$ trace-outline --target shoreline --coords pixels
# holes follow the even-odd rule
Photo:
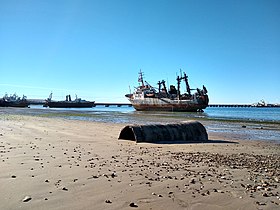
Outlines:
[[[119,133],[125,124],[107,123],[21,115],[0,115],[1,128],[0,133],[0,146],[1,166],[0,183],[2,187],[0,209],[133,209],[217,209],[278,209],[280,204],[279,191],[280,167],[279,163],[280,153],[280,145],[266,141],[244,140],[238,134],[209,132],[209,143],[174,144],[157,144],[139,143],[123,140],[118,140]]]
[[[273,113],[275,112],[270,112],[275,110],[270,108],[260,109],[255,109],[259,111],[262,110],[268,110],[268,115],[273,115],[275,117],[271,120],[271,116],[267,119],[266,115],[260,117],[259,114],[261,113],[255,113],[259,116],[250,115],[245,117],[239,113],[244,114],[244,110],[248,111],[248,109],[238,108],[229,109],[227,108],[219,108],[215,109],[209,108],[214,112],[209,113],[205,112],[160,112],[136,111],[130,107],[110,107],[88,108],[47,108],[39,106],[33,106],[30,108],[24,108],[2,107],[0,110],[0,114],[14,114],[36,116],[45,116],[50,117],[55,116],[66,117],[71,117],[71,116],[82,119],[89,119],[105,114],[103,115],[111,114],[109,115],[115,114],[119,117],[123,117],[127,116],[129,121],[130,118],[138,118],[140,121],[142,117],[150,120],[154,119],[163,120],[181,120],[185,118],[208,121],[231,122],[244,122],[260,124],[262,123],[267,124],[275,124],[280,125],[280,118],[277,117],[279,112]],[[228,114],[228,112],[234,112],[234,114]],[[114,121],[114,123],[119,123],[118,121]]]
[[[180,113],[159,113],[139,112],[129,113],[117,111],[103,111],[81,110],[59,109],[60,110],[52,109],[24,109],[7,108],[0,110],[0,117],[7,115],[11,116],[15,115],[22,116],[29,116],[59,119],[94,122],[121,124],[144,124],[167,123],[177,123],[192,120],[201,122],[206,128],[209,133],[213,133],[221,135],[228,133],[237,136],[235,139],[240,138],[246,140],[259,140],[270,141],[280,143],[280,121],[265,121],[238,119],[224,119],[199,117],[196,113],[186,113],[181,116]]]

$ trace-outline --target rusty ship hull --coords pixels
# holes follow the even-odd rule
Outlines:
[[[194,101],[190,100],[171,100],[167,98],[146,98],[144,99],[131,99],[129,100],[134,108],[138,111],[164,111],[185,112],[195,112],[199,110],[205,109],[208,105],[209,104],[198,103]]]

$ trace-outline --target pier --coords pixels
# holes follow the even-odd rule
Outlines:
[[[252,107],[263,108],[267,107],[272,108],[279,108],[280,106],[279,104],[274,104],[260,105],[244,104],[209,104],[208,107],[214,107],[229,108],[248,108]]]
[[[104,107],[115,106],[120,107],[125,106],[132,107],[132,104],[130,103],[98,103],[96,102],[93,107],[100,106],[106,106]]]
[[[131,103],[126,103],[110,102],[96,102],[93,106],[93,107],[100,106],[108,107],[113,106],[121,107],[123,106],[132,107]],[[43,99],[28,99],[28,101],[30,104],[31,105],[43,105],[45,104],[45,100]]]
[[[257,108],[266,107],[280,107],[280,105],[276,104],[269,104],[266,106],[258,106],[250,104],[209,104],[208,107],[221,108],[242,108],[259,107]],[[109,102],[96,102],[93,107],[100,106],[108,107],[113,106],[120,107],[124,106],[128,107],[132,107],[132,105],[131,103],[127,103]],[[32,105],[44,105],[45,101],[46,100],[40,99],[28,99],[28,102]]]
[[[219,107],[232,108],[237,107],[235,108],[240,107],[256,107],[249,104],[209,104],[208,107]]]
[[[275,105],[261,106],[256,106],[249,104],[209,104],[208,107],[221,108],[242,108],[259,107],[257,108],[266,107],[280,107]],[[132,107],[131,103],[96,103],[95,102],[94,107],[97,106],[103,106],[107,107],[114,106],[120,107],[125,106]]]

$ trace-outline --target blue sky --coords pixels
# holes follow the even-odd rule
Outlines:
[[[29,98],[47,98],[51,90],[55,99],[64,99],[66,94],[77,95],[85,99],[101,102],[128,102],[124,96],[129,90],[129,84],[132,88],[138,85],[137,79],[140,68],[145,74],[145,78],[151,85],[156,85],[157,81],[165,79],[169,85],[175,83],[175,78],[181,69],[188,74],[191,87],[201,87],[205,85],[209,92],[210,103],[254,103],[262,99],[271,103],[280,103],[280,0],[115,0],[0,0],[0,97],[6,93],[11,94],[15,92],[19,95],[25,94]]]

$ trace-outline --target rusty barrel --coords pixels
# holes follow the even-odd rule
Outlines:
[[[171,142],[203,142],[208,141],[208,135],[204,126],[200,122],[196,121],[189,121],[189,122],[174,124],[161,124],[139,125],[129,125],[123,128],[120,133],[119,139],[130,140],[138,142],[148,142],[152,143],[167,142],[173,143]]]

